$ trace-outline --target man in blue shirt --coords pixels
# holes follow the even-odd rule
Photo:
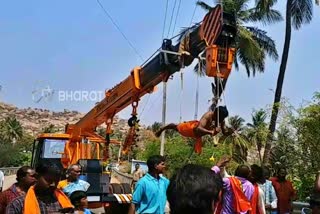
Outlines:
[[[165,167],[165,158],[162,156],[156,155],[150,157],[147,161],[148,173],[137,182],[136,187],[133,194],[132,203],[129,210],[129,214],[134,214],[136,210],[137,214],[165,214],[165,207],[167,198],[166,197],[166,191],[169,184],[169,180],[161,175],[164,171]]]

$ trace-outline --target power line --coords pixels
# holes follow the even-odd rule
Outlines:
[[[195,6],[192,17],[190,22],[189,29],[191,27],[195,13],[197,8],[198,4],[195,4]]]
[[[170,36],[173,36],[175,29],[178,17],[180,9],[181,4],[181,0],[179,0],[178,8],[177,11],[175,19],[174,27],[173,28],[172,35]]]
[[[175,0],[174,3],[174,4],[171,16],[170,21],[169,27],[167,35],[168,38],[169,36],[169,34],[170,32],[173,19],[175,9],[177,0]]]
[[[129,45],[138,57],[143,61],[144,61],[143,57],[142,57],[134,46],[127,37],[117,24],[112,17],[100,2],[99,0],[96,0],[98,4],[104,12],[105,15],[109,18],[112,23],[117,29],[121,34],[123,38],[127,41]]]
[[[168,6],[168,1],[170,0],[167,0],[166,3],[165,14],[163,27],[162,36],[162,41],[164,39],[164,35],[166,23],[167,16]]]

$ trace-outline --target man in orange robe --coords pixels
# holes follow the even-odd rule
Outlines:
[[[164,130],[169,130],[169,129],[177,131],[183,136],[195,139],[196,141],[194,148],[195,152],[199,154],[201,153],[203,144],[202,141],[202,136],[209,135],[213,136],[222,131],[223,134],[227,134],[224,120],[228,115],[228,109],[224,106],[218,106],[213,112],[212,108],[201,117],[200,121],[194,120],[176,124],[171,123],[163,127],[155,133],[158,138]]]

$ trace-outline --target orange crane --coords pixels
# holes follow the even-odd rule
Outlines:
[[[129,133],[123,146],[126,153],[129,149],[134,140],[137,122],[137,109],[140,98],[148,93],[152,93],[157,85],[163,81],[167,81],[169,77],[182,68],[191,64],[196,59],[204,55],[206,56],[206,67],[207,75],[211,77],[217,77],[226,80],[231,70],[234,57],[235,49],[236,24],[234,16],[223,12],[221,5],[217,5],[204,17],[203,21],[196,26],[187,30],[183,36],[177,44],[173,45],[171,39],[164,39],[162,46],[157,54],[142,66],[132,69],[128,77],[111,89],[106,91],[104,99],[97,104],[79,121],[75,124],[67,124],[64,134],[43,134],[39,135],[34,144],[34,150],[32,158],[32,166],[36,166],[42,162],[49,162],[54,163],[65,169],[69,165],[75,163],[81,163],[83,170],[83,174],[87,175],[89,184],[92,181],[88,194],[89,202],[112,202],[111,196],[118,187],[112,189],[110,185],[96,179],[93,175],[101,175],[103,170],[101,162],[108,159],[108,153],[109,144],[119,143],[109,138],[112,131],[112,124],[114,116],[123,109],[130,105],[132,106],[132,116],[128,121],[130,128]],[[96,132],[96,128],[100,125],[106,123],[106,138],[99,136]],[[122,193],[127,192],[125,187],[122,185]]]

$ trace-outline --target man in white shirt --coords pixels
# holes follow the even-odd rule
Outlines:
[[[259,184],[260,188],[264,191],[265,198],[264,198],[266,210],[266,213],[269,214],[276,213],[277,207],[277,198],[274,187],[273,186],[271,181],[269,180],[270,176],[270,169],[266,167],[263,167],[264,180],[262,180]]]

